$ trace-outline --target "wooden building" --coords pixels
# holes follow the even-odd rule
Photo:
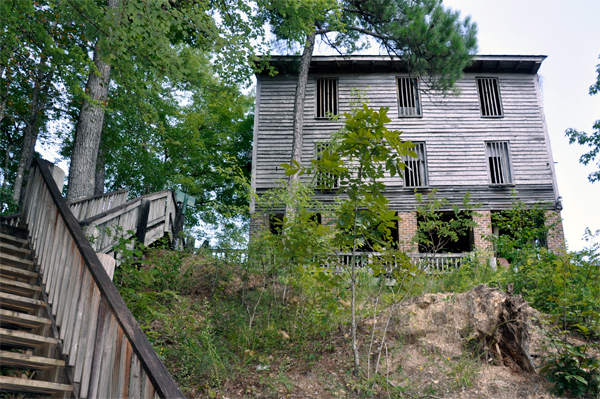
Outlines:
[[[340,114],[350,110],[351,90],[364,90],[372,108],[389,107],[389,128],[403,131],[402,138],[416,143],[417,159],[411,159],[410,170],[403,177],[386,178],[386,194],[392,207],[402,219],[399,228],[399,239],[408,243],[416,228],[414,189],[425,195],[437,187],[439,197],[447,198],[452,203],[460,203],[468,191],[472,196],[472,202],[481,204],[478,226],[472,233],[471,247],[485,247],[484,235],[492,233],[490,213],[510,208],[513,194],[525,204],[546,203],[548,222],[559,220],[561,206],[543,108],[538,71],[546,56],[477,55],[456,84],[459,95],[444,95],[428,90],[426,82],[403,71],[399,63],[382,56],[314,56],[311,63],[306,92],[303,133],[303,163],[307,164],[314,157],[319,144],[342,126],[342,122],[333,122],[327,118],[327,113]],[[257,74],[256,109],[252,163],[252,188],[259,195],[276,186],[277,180],[286,178],[281,165],[291,159],[293,111],[299,57],[272,57],[271,62],[279,71],[278,75]],[[548,247],[556,251],[565,245],[560,222],[548,241]],[[251,235],[267,222],[256,214],[251,223]],[[331,201],[336,192],[323,193],[315,190],[315,196],[323,202]]]

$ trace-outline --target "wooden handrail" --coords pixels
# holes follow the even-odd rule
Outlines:
[[[23,208],[23,219],[28,227],[32,245],[37,261],[40,277],[62,341],[62,353],[68,357],[68,366],[72,367],[72,381],[77,396],[83,398],[122,397],[129,392],[129,397],[143,397],[184,398],[181,392],[122,299],[57,187],[49,170],[48,162],[36,159],[31,172]]]
[[[97,214],[105,212],[126,202],[129,190],[124,189],[116,191],[84,198],[69,202],[67,204],[74,215],[79,221],[90,218],[97,215]]]

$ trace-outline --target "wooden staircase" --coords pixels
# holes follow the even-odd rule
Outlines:
[[[0,390],[15,394],[15,397],[38,397],[71,398],[73,389],[64,373],[65,360],[61,358],[58,350],[59,340],[54,336],[51,317],[48,312],[47,306],[32,257],[32,252],[28,249],[27,231],[14,227],[3,225],[0,228]]]

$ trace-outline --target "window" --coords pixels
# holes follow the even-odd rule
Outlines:
[[[499,91],[498,78],[476,78],[478,92],[480,104],[481,114],[484,117],[502,117],[503,115],[502,105]]]
[[[417,155],[417,159],[408,155],[404,157],[404,163],[407,165],[404,171],[404,183],[405,187],[421,187],[428,186],[428,181],[426,159],[425,143],[417,143],[413,150]]]
[[[318,78],[316,81],[316,118],[327,118],[329,114],[334,115],[338,115],[338,82],[336,78]]]
[[[318,187],[321,188],[325,187],[328,189],[336,189],[340,188],[340,184],[339,177],[331,173],[324,172],[318,171],[316,177],[316,182]],[[320,160],[324,151],[330,151],[330,143],[326,142],[318,142],[315,147],[315,151],[316,159]]]
[[[269,229],[270,233],[276,235],[280,235],[282,230],[283,225],[283,221],[285,214],[283,213],[275,213],[269,215]]]
[[[486,155],[488,162],[490,181],[491,185],[508,185],[512,184],[512,177],[509,154],[509,143],[504,141],[505,142],[486,142]]]
[[[410,77],[398,77],[397,80],[398,105],[399,113],[399,117],[418,117],[422,116],[419,92],[418,79]]]

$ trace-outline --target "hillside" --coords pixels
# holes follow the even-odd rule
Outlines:
[[[548,351],[544,349],[545,338],[542,332],[549,329],[540,313],[531,307],[518,295],[512,296],[497,288],[479,286],[462,293],[454,292],[434,293],[450,281],[449,277],[426,277],[414,287],[413,294],[402,301],[394,301],[382,294],[395,289],[377,283],[380,279],[367,275],[360,281],[358,344],[361,356],[361,372],[354,374],[350,336],[348,291],[344,284],[329,285],[308,273],[293,281],[293,276],[281,277],[264,264],[252,271],[249,266],[223,262],[206,255],[193,255],[153,249],[142,263],[123,265],[114,279],[128,305],[185,394],[191,398],[351,398],[374,397],[423,398],[552,398],[552,384],[539,374],[539,368]],[[583,344],[582,339],[571,336],[568,343]],[[388,315],[390,321],[381,346]],[[525,352],[515,353],[516,347],[525,348]]]

